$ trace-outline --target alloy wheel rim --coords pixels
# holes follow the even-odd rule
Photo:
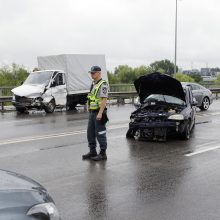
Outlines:
[[[209,102],[207,98],[205,98],[203,102],[204,109],[208,109],[209,105]]]

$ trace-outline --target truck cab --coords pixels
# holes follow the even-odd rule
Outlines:
[[[21,86],[17,87],[12,90],[13,94],[12,104],[15,106],[17,111],[22,113],[23,112],[30,109],[37,109],[41,110],[44,109],[48,113],[52,113],[56,106],[66,106],[67,102],[67,97],[66,76],[63,70],[45,70],[43,71],[37,71],[30,73],[26,80]]]

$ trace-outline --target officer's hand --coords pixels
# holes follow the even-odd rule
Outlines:
[[[97,120],[101,120],[102,116],[102,113],[98,113],[96,118]]]

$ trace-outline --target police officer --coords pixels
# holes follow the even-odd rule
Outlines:
[[[88,95],[88,101],[87,105],[89,112],[89,118],[87,131],[87,135],[89,151],[88,153],[82,156],[83,160],[87,159],[91,159],[95,161],[106,160],[107,160],[106,149],[107,149],[106,128],[106,122],[108,121],[106,105],[108,96],[108,92],[109,90],[107,82],[101,78],[101,68],[98,66],[93,66],[90,71],[89,71],[93,80],[93,83],[91,87],[90,92]],[[100,146],[100,153],[98,154],[97,155],[96,146],[96,139],[97,139]]]

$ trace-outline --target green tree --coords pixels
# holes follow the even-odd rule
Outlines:
[[[190,73],[190,77],[194,79],[194,81],[198,83],[202,82],[203,79],[202,78],[200,74],[196,73],[192,73],[191,75]]]
[[[0,68],[0,86],[15,86],[19,85],[27,78],[28,74],[27,70],[22,66],[20,66],[14,63],[10,66],[8,66],[6,65]]]
[[[118,82],[118,80],[117,75],[114,74],[110,72],[107,72],[108,76],[109,84],[117,84]]]
[[[156,71],[167,74],[169,75],[174,74],[174,65],[170,60],[166,59],[164,60],[156,61],[150,64],[150,67],[154,70],[152,71]],[[177,72],[178,70],[178,65],[177,67]]]
[[[142,65],[142,66],[135,68],[134,67],[135,79],[136,79],[140,77],[141,76],[152,73],[153,71],[153,69],[151,67]]]
[[[175,75],[174,73],[174,78],[180,81],[181,82],[195,82],[195,80],[191,77],[188,75],[180,73],[176,73]]]
[[[217,77],[215,81],[215,82],[220,83],[220,75],[217,75]]]
[[[116,68],[115,67],[115,71],[114,75],[115,74],[117,78],[119,83],[133,83],[136,78],[135,73],[132,67],[130,67],[127,65],[121,65]]]

